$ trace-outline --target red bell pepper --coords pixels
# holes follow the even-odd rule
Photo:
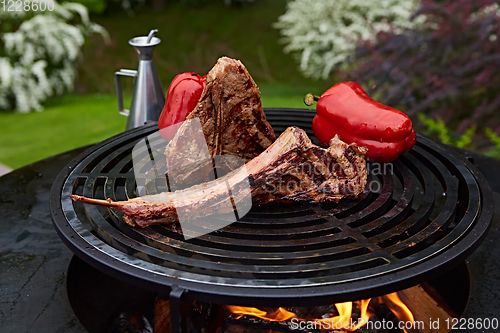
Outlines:
[[[315,135],[323,145],[328,145],[330,139],[339,134],[342,140],[348,143],[356,143],[361,146],[366,146],[369,150],[366,156],[369,161],[388,162],[395,160],[399,155],[413,147],[416,141],[416,137],[410,118],[401,111],[378,102],[369,97],[360,85],[354,82],[343,82],[335,85],[323,93],[319,99],[316,108],[317,114],[313,120],[313,130]]]
[[[165,105],[160,116],[158,124],[162,137],[168,140],[172,139],[180,126],[190,112],[195,108],[198,101],[206,84],[206,75],[202,77],[195,73],[189,72],[185,72],[176,76],[171,83],[168,90]]]

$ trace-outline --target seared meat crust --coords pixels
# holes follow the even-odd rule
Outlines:
[[[365,156],[367,148],[343,142],[338,136],[332,138],[328,149],[323,149],[313,144],[302,129],[290,126],[269,148],[240,168],[218,179],[173,192],[166,192],[117,202],[93,199],[75,195],[70,196],[73,200],[115,208],[125,213],[124,221],[132,225],[138,224],[143,227],[153,224],[174,222],[178,220],[176,209],[191,210],[193,219],[211,215],[230,213],[239,199],[251,194],[254,206],[272,202],[284,202],[309,201],[318,203],[327,202],[337,202],[345,197],[355,197],[362,193],[366,185],[367,175]],[[227,184],[231,185],[229,194]],[[250,183],[250,189],[244,185]]]
[[[195,109],[190,113],[172,141],[166,146],[167,166],[169,170],[175,170],[175,174],[171,175],[178,184],[198,184],[210,180],[209,175],[212,168],[212,159],[217,155],[232,155],[240,157],[246,162],[254,158],[266,149],[276,138],[274,131],[266,119],[261,102],[259,89],[243,64],[238,60],[222,57],[208,74],[205,88]],[[193,139],[196,130],[193,126],[193,119],[199,119],[208,149],[209,158],[192,158],[204,150],[204,143]],[[227,164],[226,169],[231,170],[237,166]]]

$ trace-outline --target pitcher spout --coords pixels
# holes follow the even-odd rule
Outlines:
[[[116,89],[117,93],[119,110],[120,114],[127,115],[127,121],[126,130],[141,126],[150,121],[158,121],[165,102],[165,95],[155,67],[152,60],[154,47],[162,41],[153,35],[159,30],[153,28],[147,36],[136,37],[129,40],[129,44],[134,47],[139,56],[139,63],[137,71],[121,69],[115,73]],[[129,110],[124,109],[123,104],[121,81],[121,76],[134,76],[134,87],[131,105]]]

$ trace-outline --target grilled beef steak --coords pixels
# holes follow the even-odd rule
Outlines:
[[[259,89],[243,64],[238,60],[222,57],[207,75],[207,83],[196,107],[187,117],[166,149],[167,168],[176,172],[169,175],[179,184],[198,184],[209,180],[209,174],[212,167],[212,159],[217,155],[235,155],[247,162],[263,152],[276,138],[273,129],[267,121],[261,103]],[[206,141],[192,140],[196,135],[197,128],[193,126],[198,118]],[[209,158],[198,159],[200,152],[206,151],[205,144],[207,145]],[[230,165],[226,168],[231,170],[236,167]]]
[[[313,201],[317,203],[326,202],[336,202],[345,197],[354,197],[361,194],[366,184],[367,174],[365,155],[368,149],[352,144],[348,145],[336,136],[330,142],[330,146],[325,150],[313,144],[302,129],[295,127],[289,127],[270,147],[243,167],[213,181],[193,186],[188,189],[134,198],[127,201],[115,202],[109,200],[98,200],[75,195],[70,196],[73,200],[115,208],[125,213],[124,221],[131,225],[137,224],[143,227],[153,224],[174,222],[178,219],[176,209],[189,209],[193,212],[192,219],[217,214],[225,214],[232,210],[245,190],[251,192],[253,204],[259,205],[271,202]],[[232,184],[229,196],[227,184]],[[250,182],[250,188],[242,186]]]

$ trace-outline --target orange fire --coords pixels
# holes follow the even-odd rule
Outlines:
[[[330,328],[343,329],[352,332],[357,330],[366,324],[372,315],[368,308],[371,298],[365,300],[357,301],[360,309],[360,318],[356,320],[351,321],[352,315],[353,302],[347,302],[334,304],[338,311],[339,315],[334,317],[328,318],[315,319],[314,321],[321,328],[325,327]],[[254,307],[226,306],[231,313],[238,315],[237,320],[245,315],[259,318],[270,321],[286,321],[295,318],[299,321],[306,321],[306,319],[300,318],[294,313],[287,310],[281,307],[277,310],[273,312],[267,312]],[[378,298],[377,301],[384,302],[387,306],[395,315],[400,320],[415,322],[414,321],[413,315],[406,305],[400,300],[396,293],[392,293]]]
[[[226,307],[233,313],[239,315],[237,318],[238,319],[245,315],[256,317],[270,321],[285,321],[294,318],[298,317],[293,313],[288,311],[283,308],[279,308],[275,312],[269,313],[253,307],[228,306]]]
[[[400,321],[404,321],[414,323],[414,317],[412,313],[408,308],[401,300],[396,293],[392,293],[381,297],[387,306],[394,314]],[[407,333],[407,330],[403,330]]]
[[[355,322],[351,322],[353,302],[337,303],[335,305],[340,315],[334,317],[315,320],[318,322],[322,322],[324,324],[329,324],[329,328],[341,328],[350,332],[354,331],[358,329],[366,324],[371,315],[368,310],[368,305],[371,299],[361,300],[360,305],[361,313],[360,320],[356,321],[356,325],[351,325]]]
[[[370,299],[360,301],[361,313],[361,318],[364,320],[357,321],[356,325],[352,326],[351,323],[352,308],[353,304],[352,302],[338,303],[335,305],[340,315],[334,317],[317,319],[314,321],[318,323],[319,327],[324,327],[327,323],[329,327],[342,328],[350,331],[354,331],[365,325],[371,315],[368,310],[368,306]],[[244,315],[252,316],[271,321],[284,321],[296,318],[301,321],[305,321],[306,319],[298,318],[296,314],[281,307],[276,311],[269,313],[256,308],[251,307],[227,306],[228,309],[233,313],[238,315],[237,319],[242,317]]]

